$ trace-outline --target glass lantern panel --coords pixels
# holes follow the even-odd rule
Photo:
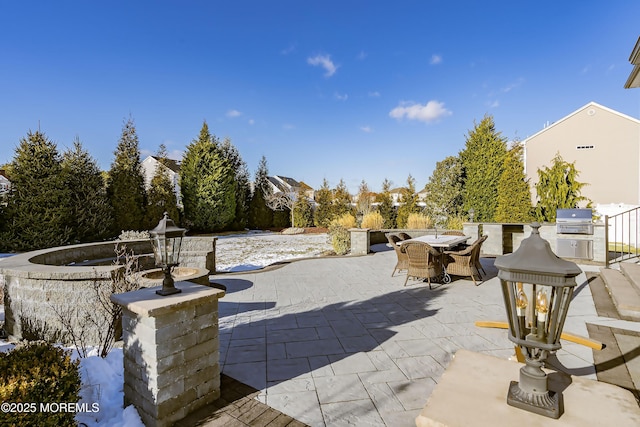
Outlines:
[[[176,238],[170,238],[166,239],[166,245],[165,243],[166,251],[166,257],[167,265],[177,265],[179,260],[181,242],[182,238],[178,237]]]
[[[159,236],[154,236],[151,240],[152,246],[154,253],[155,261],[157,266],[160,266],[164,264],[165,260],[163,256],[164,239]]]

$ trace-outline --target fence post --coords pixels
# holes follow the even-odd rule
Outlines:
[[[605,268],[609,268],[609,223],[609,216],[605,214],[604,219],[604,225],[605,231],[604,229],[605,239]]]

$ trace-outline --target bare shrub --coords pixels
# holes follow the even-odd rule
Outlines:
[[[373,211],[375,212],[370,212],[365,214],[362,219],[361,228],[367,228],[377,230],[382,229],[384,225],[384,219],[378,211]]]
[[[434,224],[433,220],[428,216],[424,214],[420,213],[410,213],[407,219],[407,223],[406,227],[409,229],[425,229],[432,228]]]
[[[94,280],[93,287],[95,300],[89,301],[89,297],[76,306],[52,306],[59,320],[68,339],[76,348],[80,357],[87,357],[91,342],[95,343],[100,357],[106,357],[121,334],[122,307],[110,301],[110,296],[115,293],[123,293],[139,289],[140,285],[136,274],[139,270],[138,259],[132,251],[128,251],[125,244],[116,244],[114,264],[122,267],[113,271],[110,282],[102,283]]]

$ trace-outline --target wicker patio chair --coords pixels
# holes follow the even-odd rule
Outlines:
[[[476,277],[476,273],[480,280],[482,277],[480,270],[484,271],[480,263],[479,259],[482,243],[486,240],[487,236],[482,236],[466,248],[456,251],[446,251],[444,252],[446,268],[449,275],[453,275],[467,277],[471,277],[475,286],[477,286]]]
[[[407,254],[408,258],[408,268],[407,277],[404,283],[405,287],[410,276],[419,279],[426,279],[431,290],[431,279],[443,276],[442,254],[436,249],[424,242],[408,242],[401,245],[401,250]]]
[[[401,238],[394,234],[388,234],[387,237],[389,243],[396,253],[397,257],[397,262],[392,273],[392,278],[396,271],[407,270],[408,268],[408,258],[407,254],[401,251],[400,243],[403,242]]]
[[[399,236],[401,240],[407,240],[412,238],[411,236],[404,232],[401,232],[397,234]]]
[[[465,236],[465,235],[462,231],[456,230],[447,230],[440,234],[445,235],[450,235],[461,236]]]

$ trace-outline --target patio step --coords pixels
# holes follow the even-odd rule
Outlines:
[[[620,269],[630,282],[634,286],[639,293],[640,291],[640,264],[628,262],[623,262],[625,263],[620,263]]]
[[[613,301],[616,308],[621,317],[627,320],[640,321],[640,290],[632,281],[631,277],[638,281],[635,283],[640,283],[640,269],[627,269],[626,273],[621,267],[621,271],[613,269],[600,268],[601,276]]]

